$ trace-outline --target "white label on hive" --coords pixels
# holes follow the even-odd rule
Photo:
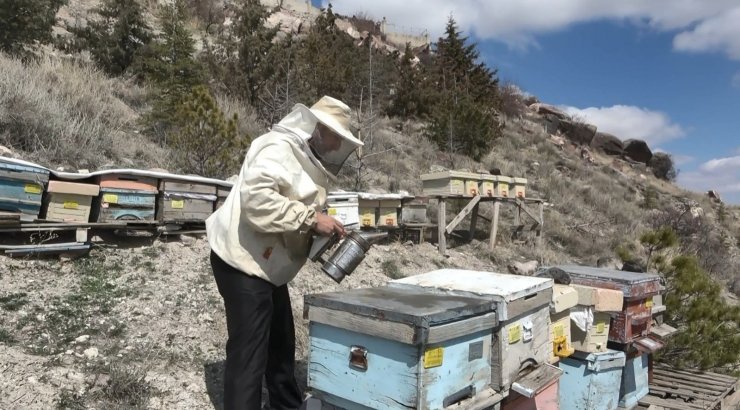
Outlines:
[[[441,347],[437,347],[435,348],[430,348],[425,351],[424,356],[424,368],[431,368],[441,366],[443,362],[443,353],[444,349]]]
[[[531,320],[527,319],[522,322],[523,334],[523,340],[524,342],[528,342],[532,340],[533,336],[533,325]]]

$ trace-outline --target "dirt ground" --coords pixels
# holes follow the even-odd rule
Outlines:
[[[117,243],[108,242],[94,248],[89,255],[72,260],[0,257],[0,408],[46,409],[51,408],[222,408],[222,378],[226,331],[223,306],[210,271],[208,243],[202,238],[185,237],[181,240],[123,240]],[[307,323],[303,318],[303,294],[382,285],[391,277],[396,278],[447,267],[501,271],[513,254],[501,248],[496,255],[484,250],[487,244],[475,241],[451,250],[447,258],[440,256],[434,245],[394,242],[373,247],[361,266],[339,286],[323,274],[317,264],[309,262],[289,286],[296,326],[299,383],[305,388],[306,380],[305,360],[308,332]]]

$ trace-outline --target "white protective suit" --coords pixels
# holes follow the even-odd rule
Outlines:
[[[211,249],[227,264],[248,274],[264,279],[278,287],[292,280],[307,260],[311,235],[309,231],[316,220],[316,213],[325,205],[327,185],[336,177],[325,169],[306,143],[316,125],[316,118],[304,105],[297,105],[294,110],[270,131],[252,142],[235,184],[223,205],[206,220],[207,235]]]

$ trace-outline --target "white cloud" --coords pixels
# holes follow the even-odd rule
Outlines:
[[[708,18],[700,23],[692,29],[678,34],[674,39],[673,45],[675,49],[682,51],[698,52],[717,51],[726,53],[729,58],[736,60],[740,60],[740,7],[737,7],[724,13]]]
[[[683,187],[700,192],[704,192],[710,189],[715,189],[720,193],[725,201],[737,204],[740,204],[740,155],[737,156],[712,159],[702,164],[694,171],[679,173],[678,182]]]
[[[448,17],[452,14],[462,30],[468,33],[472,32],[481,38],[501,40],[514,47],[527,47],[536,44],[535,35],[561,30],[573,24],[602,20],[627,21],[640,25],[646,25],[660,31],[684,31],[677,36],[676,48],[681,50],[700,51],[724,51],[733,57],[740,48],[740,37],[734,27],[740,24],[732,24],[740,10],[737,0],[629,0],[613,1],[591,0],[516,0],[407,0],[403,1],[393,0],[332,0],[333,8],[340,13],[350,15],[362,12],[377,20],[386,17],[389,22],[399,26],[397,31],[416,31],[427,29],[435,40],[443,31]]]
[[[685,136],[686,132],[681,126],[675,123],[664,113],[634,106],[616,105],[611,107],[591,107],[582,109],[574,107],[561,107],[569,114],[581,118],[586,122],[597,126],[598,130],[604,132],[612,134],[623,140],[630,139],[641,139],[646,141],[650,146]]]

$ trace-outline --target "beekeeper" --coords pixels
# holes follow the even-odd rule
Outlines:
[[[306,262],[312,233],[328,236],[334,233],[344,236],[344,228],[340,222],[320,212],[326,201],[326,191],[330,182],[335,180],[344,162],[362,143],[350,130],[350,108],[340,100],[325,96],[309,108],[300,103],[270,131],[252,142],[234,186],[222,206],[207,219],[206,226],[211,252],[210,261],[218,289],[224,301],[228,334],[226,349],[224,409],[261,409],[262,380],[265,375],[271,409],[296,409],[301,405],[302,396],[294,376],[295,346],[294,326],[290,298],[287,286]]]

